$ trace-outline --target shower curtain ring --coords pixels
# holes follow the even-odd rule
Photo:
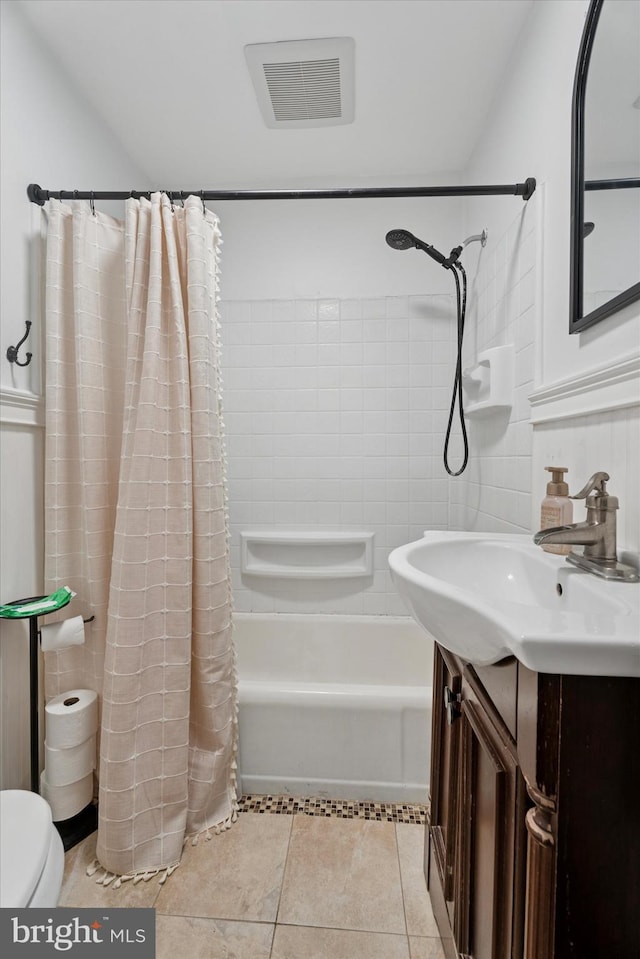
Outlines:
[[[204,190],[200,190],[200,196],[202,204],[203,212],[203,216],[206,215],[206,210],[204,196]]]
[[[94,217],[96,216],[95,205],[94,191],[91,191],[90,204],[90,208],[91,212]]]
[[[173,192],[168,193],[168,194],[170,201],[170,205],[171,213],[174,214],[175,212],[174,201],[173,196]]]

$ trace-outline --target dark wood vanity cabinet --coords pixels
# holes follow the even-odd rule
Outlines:
[[[640,680],[548,675],[531,672],[512,658],[492,666],[475,668],[437,646],[435,655],[430,816],[425,847],[425,872],[447,959],[606,959],[640,954]]]
[[[518,766],[515,738],[509,727],[515,726],[515,698],[517,687],[512,664],[495,668],[491,677],[485,677],[491,696],[475,670],[438,646],[435,659],[430,818],[425,854],[428,885],[448,959],[458,956],[503,959],[523,956],[526,841],[525,818],[527,803],[525,783]]]
[[[437,867],[443,897],[452,918],[453,896],[454,858],[456,850],[459,768],[459,725],[454,721],[459,714],[458,699],[461,695],[462,672],[457,661],[444,651],[435,657],[433,717],[432,722],[432,748],[438,753],[432,756],[430,787],[430,843],[425,844],[425,871],[428,870],[428,857],[430,849]]]

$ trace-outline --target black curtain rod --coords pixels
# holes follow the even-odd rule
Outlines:
[[[595,180],[589,180],[584,182],[584,187],[585,191],[593,191],[606,190],[640,188],[640,178],[631,178],[614,178]]]
[[[527,178],[524,183],[502,185],[411,187],[391,187],[288,191],[280,190],[216,191],[199,190],[187,191],[164,191],[173,200],[180,200],[195,194],[203,201],[317,199],[328,199],[459,196],[504,195],[522,196],[523,200],[529,200],[536,188],[536,178]],[[42,206],[48,199],[69,200],[77,199],[90,200],[119,200],[144,197],[149,198],[152,191],[90,191],[68,190],[53,191],[45,190],[36,184],[28,184],[27,193],[30,201]]]

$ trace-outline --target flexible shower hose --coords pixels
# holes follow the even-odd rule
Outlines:
[[[466,308],[467,285],[466,274],[462,265],[456,261],[450,268],[453,272],[456,288],[457,310],[457,358],[448,423],[446,431],[443,455],[444,466],[448,474],[452,476],[458,476],[463,473],[467,465],[469,452],[463,401],[462,382],[462,353]],[[449,465],[449,445],[456,404],[456,399],[458,404],[459,419],[463,443],[463,459],[462,464],[458,470],[452,470]],[[456,269],[462,274],[462,292],[459,279]]]

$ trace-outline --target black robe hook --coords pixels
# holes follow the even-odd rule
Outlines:
[[[32,352],[26,352],[26,360],[22,363],[18,358],[18,352],[29,335],[31,325],[31,321],[25,320],[26,332],[16,346],[9,346],[6,353],[6,357],[10,363],[16,363],[19,367],[24,367],[28,366],[32,358]]]

